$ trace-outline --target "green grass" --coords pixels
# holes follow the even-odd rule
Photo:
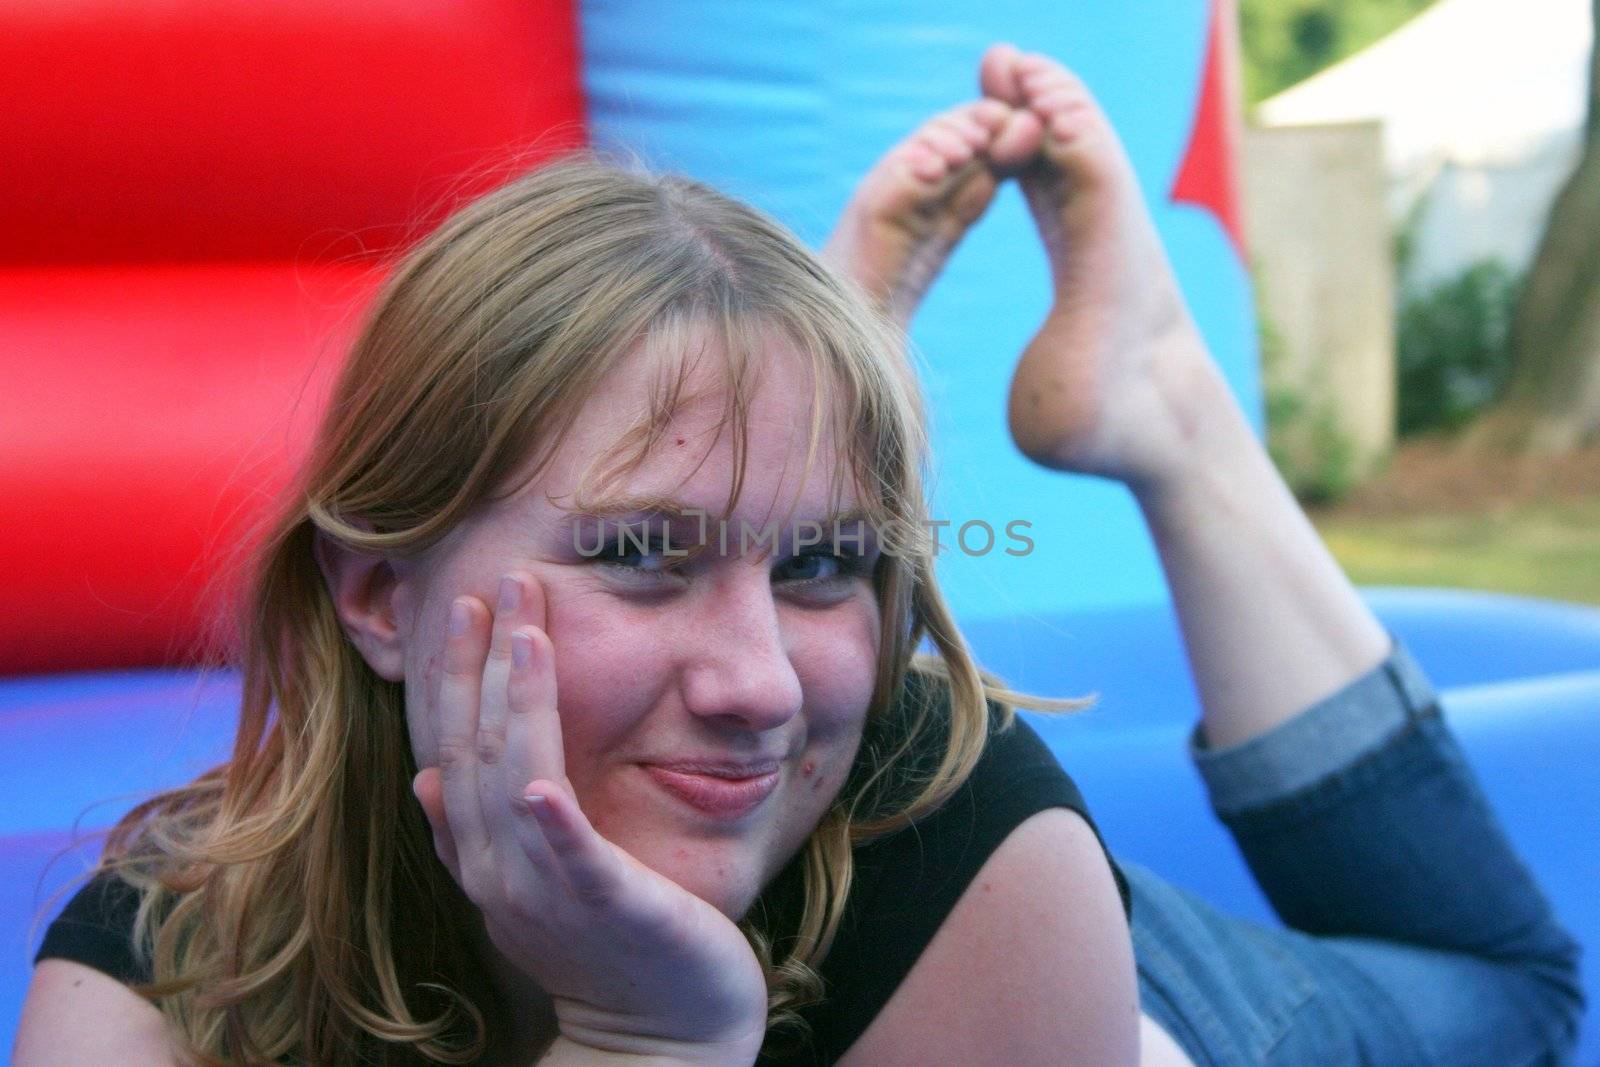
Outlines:
[[[1367,585],[1422,585],[1478,589],[1600,604],[1600,499],[1525,505],[1495,513],[1377,517],[1331,513],[1313,518],[1321,534],[1354,582]]]

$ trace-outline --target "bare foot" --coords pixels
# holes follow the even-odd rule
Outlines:
[[[933,117],[884,155],[861,181],[822,252],[824,258],[863,287],[903,329],[957,243],[991,203],[1000,179],[1037,154],[1042,129],[1036,116],[993,98],[962,105]]]
[[[1185,305],[1142,197],[1133,168],[1109,121],[1081,81],[1054,60],[998,44],[983,56],[979,83],[987,96],[1035,114],[1044,130],[1040,152],[1019,171],[1019,180],[1049,257],[1055,304],[1020,360],[1010,389],[1009,418],[1012,436],[1023,453],[1042,465],[1136,482],[1158,475],[1193,430],[1185,402],[1199,375],[1216,373]]]

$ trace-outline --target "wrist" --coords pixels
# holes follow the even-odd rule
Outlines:
[[[686,1042],[662,1039],[562,1033],[538,1062],[549,1067],[751,1067],[759,1054],[762,1032],[726,1042]]]

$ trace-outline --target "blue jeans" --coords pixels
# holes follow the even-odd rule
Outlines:
[[[1513,1067],[1566,1063],[1584,1007],[1577,975],[1579,951],[1503,833],[1440,714],[1432,688],[1410,655],[1397,643],[1385,663],[1267,734],[1219,751],[1190,746],[1215,808],[1287,930],[1230,917],[1136,864],[1124,863],[1133,896],[1132,929],[1143,1009],[1176,1039],[1199,1067],[1252,1065]]]

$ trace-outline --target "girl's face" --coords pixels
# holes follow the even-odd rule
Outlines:
[[[759,386],[750,409],[745,480],[722,547],[717,532],[735,470],[731,432],[718,433],[725,396],[712,376],[691,373],[686,400],[644,462],[617,487],[621,514],[579,514],[572,495],[586,469],[646,414],[656,354],[637,348],[587,403],[543,475],[513,495],[488,505],[402,574],[408,724],[420,767],[434,764],[427,675],[441,648],[451,599],[471,593],[493,608],[501,576],[518,570],[541,586],[555,662],[566,771],[579,802],[599,832],[649,866],[737,919],[803,843],[843,784],[856,753],[875,678],[880,614],[871,583],[877,549],[829,537],[834,441],[824,437],[804,484],[800,482],[812,412],[812,386],[805,364],[788,344],[769,332]],[[745,781],[708,781],[688,764],[735,764]],[[825,530],[822,544],[797,545],[794,526],[807,519]],[[649,536],[652,547],[641,552],[635,538],[617,542],[621,523]],[[691,557],[667,555],[701,542],[699,512],[705,516],[706,548]],[[637,509],[641,500],[689,514],[681,519]],[[846,489],[840,510],[850,513],[858,500]]]

